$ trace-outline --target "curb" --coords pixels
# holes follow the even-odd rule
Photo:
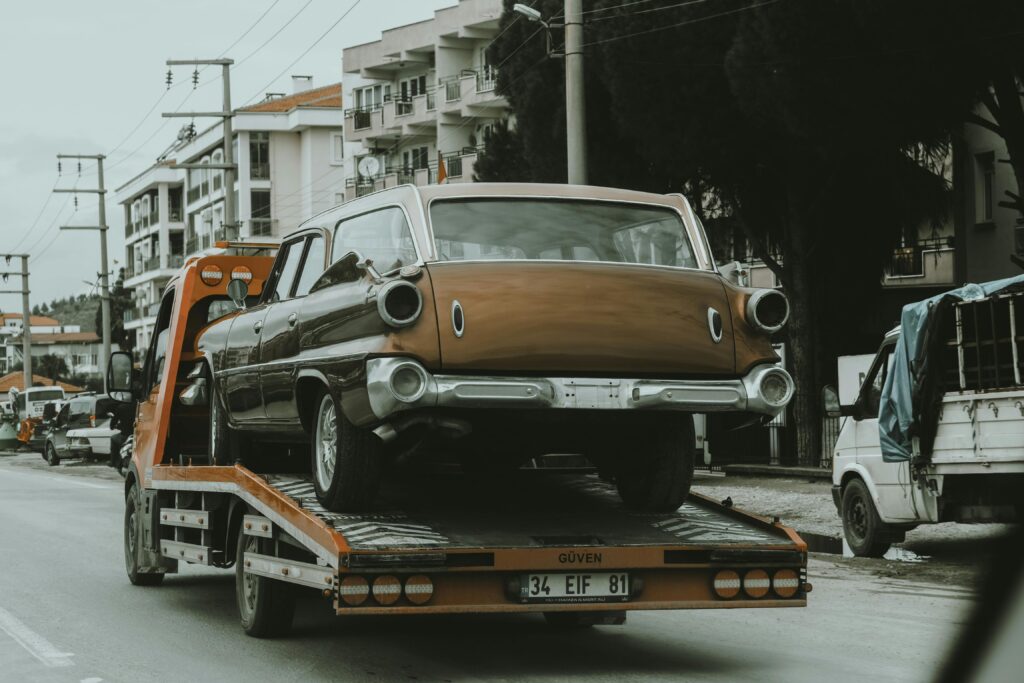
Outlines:
[[[762,476],[769,477],[810,478],[831,481],[832,475],[831,470],[813,467],[788,467],[768,465],[739,464],[724,465],[723,469],[726,475],[741,476]]]

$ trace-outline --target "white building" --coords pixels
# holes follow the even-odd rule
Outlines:
[[[345,112],[345,139],[362,147],[346,164],[346,199],[403,183],[422,185],[436,182],[439,154],[443,156],[449,182],[471,182],[477,153],[489,136],[495,123],[509,114],[507,101],[495,93],[497,69],[488,62],[486,49],[497,34],[503,3],[499,0],[461,0],[457,5],[436,11],[433,19],[387,30],[379,40],[344,49],[342,83],[346,102],[351,105]]]
[[[101,363],[102,341],[95,332],[82,332],[79,325],[64,325],[51,317],[34,315],[30,317],[31,353],[33,360],[49,354],[63,359],[68,369],[69,376],[81,376],[96,379],[101,377],[103,364]],[[0,376],[9,373],[22,363],[23,356],[22,337],[24,324],[21,313],[2,313],[0,317]],[[34,360],[33,370],[38,373],[39,367]],[[115,343],[111,350],[119,350]]]
[[[176,169],[175,163],[223,163],[224,139],[220,122],[198,133],[184,128],[177,142],[152,166],[117,189],[117,201],[123,206],[125,225],[125,286],[133,291],[135,306],[126,313],[125,329],[135,330],[137,351],[147,348],[163,287],[186,256],[207,249],[220,240],[257,240],[285,235],[310,216],[343,201],[346,149],[343,135],[341,83],[314,89],[310,77],[294,75],[292,95],[270,95],[261,103],[236,110],[232,123],[235,131],[233,153],[238,169],[235,191],[236,226],[224,224],[224,172],[217,169]]]

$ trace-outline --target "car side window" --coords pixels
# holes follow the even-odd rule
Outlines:
[[[365,258],[370,259],[378,271],[386,273],[418,261],[410,226],[403,211],[397,207],[389,207],[340,221],[336,228],[332,259],[336,261],[350,252],[355,251]]]
[[[272,275],[272,288],[267,301],[271,303],[290,298],[292,289],[301,258],[305,241],[305,237],[285,243],[278,255]]]
[[[309,239],[295,291],[295,297],[304,296],[309,293],[312,286],[324,271],[325,253],[325,239],[320,235],[315,235]]]
[[[58,414],[56,418],[56,423],[58,426],[62,426],[67,423],[70,409],[70,404],[65,404],[61,409]]]
[[[147,392],[151,392],[153,388],[159,385],[162,379],[164,363],[168,349],[170,327],[174,298],[173,290],[164,295],[157,317],[157,320],[143,371],[143,375]]]
[[[881,395],[888,373],[895,344],[888,344],[880,350],[878,356],[873,364],[869,375],[865,380],[863,389],[864,393],[864,405],[865,413],[877,417],[880,405]]]

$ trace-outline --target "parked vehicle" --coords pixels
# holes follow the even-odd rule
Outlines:
[[[57,465],[61,459],[72,458],[90,458],[100,456],[109,457],[111,450],[111,439],[119,431],[110,427],[111,413],[116,403],[108,397],[93,395],[79,395],[69,400],[61,409],[46,435],[45,457],[50,465]]]
[[[471,185],[393,188],[313,217],[283,241],[269,279],[256,304],[203,329],[195,346],[200,355],[183,400],[211,406],[211,450],[215,464],[242,461],[252,438],[308,442],[318,500],[334,512],[371,507],[385,463],[400,455],[407,458],[454,452],[472,469],[514,468],[545,453],[581,453],[617,482],[622,501],[636,510],[676,510],[689,491],[694,465],[694,413],[729,411],[769,420],[783,410],[795,391],[791,377],[779,364],[769,338],[785,324],[790,308],[777,289],[738,289],[717,273],[703,230],[684,198],[601,188],[485,183]]]
[[[629,610],[716,608],[787,608],[807,605],[806,546],[791,529],[694,494],[678,511],[637,515],[623,509],[613,486],[596,478],[551,474],[542,468],[518,471],[480,487],[475,478],[416,470],[384,481],[390,503],[387,512],[332,514],[317,503],[309,460],[287,458],[288,443],[255,441],[249,446],[263,455],[232,466],[211,466],[207,427],[213,407],[197,402],[196,341],[205,326],[223,315],[228,289],[239,302],[242,276],[254,298],[261,294],[271,273],[272,258],[228,253],[191,257],[168,283],[141,371],[134,369],[131,355],[115,352],[108,364],[108,385],[115,396],[137,407],[132,458],[125,481],[124,554],[129,581],[136,585],[157,585],[182,562],[233,569],[239,614],[246,633],[256,636],[284,635],[291,627],[297,587],[314,588],[339,616],[474,613],[543,613],[556,625],[622,624]],[[236,252],[251,253],[253,244],[232,247]],[[372,206],[373,198],[353,201],[353,205]]]
[[[40,453],[45,459],[46,455],[45,450],[46,438],[53,423],[62,407],[66,402],[63,398],[46,402],[42,407],[42,411],[40,416],[28,418],[21,422],[18,439],[31,450]]]
[[[17,412],[20,420],[35,418],[42,418],[43,408],[48,402],[55,400],[66,400],[65,390],[59,386],[34,386],[23,390],[11,389],[9,394]]]
[[[880,556],[916,525],[943,522],[994,522],[1021,521],[1024,504],[1024,382],[1024,277],[1015,280],[966,288],[904,309],[904,326],[891,330],[885,337],[852,406],[839,406],[832,393],[827,400],[833,413],[846,415],[834,450],[833,497],[842,519],[847,543],[857,556]]]

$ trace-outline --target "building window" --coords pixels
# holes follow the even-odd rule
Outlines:
[[[250,178],[256,180],[270,180],[269,163],[269,132],[250,132],[249,137],[250,167]]]
[[[345,192],[334,193],[334,201],[335,205],[340,205],[345,203]]]
[[[995,196],[995,176],[994,151],[976,155],[976,162],[978,174],[977,195],[977,222],[982,223],[993,221]]]
[[[250,236],[267,236],[272,235],[271,204],[270,190],[252,190],[250,194],[251,212],[251,225]]]
[[[332,133],[330,137],[331,143],[331,153],[332,157],[331,162],[333,164],[340,164],[344,162],[344,138],[343,133]]]

